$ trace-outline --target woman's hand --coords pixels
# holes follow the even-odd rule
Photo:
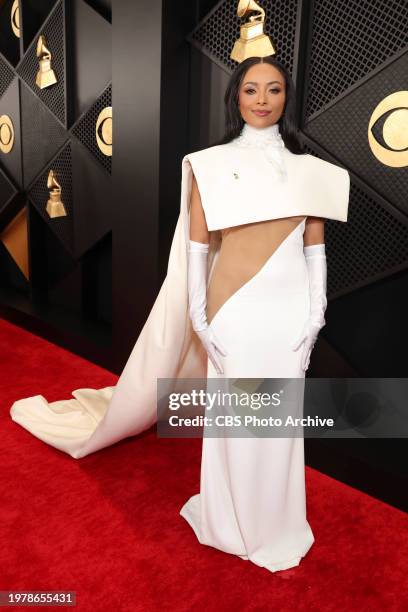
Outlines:
[[[219,353],[224,356],[228,355],[227,354],[226,350],[217,338],[209,325],[205,329],[197,331],[196,332],[200,339],[206,351],[209,358],[212,363],[218,374],[223,374],[223,368],[220,360]]]
[[[292,346],[293,351],[297,351],[303,343],[303,345],[301,360],[301,366],[304,371],[308,369],[310,362],[310,356],[318,336],[320,330],[319,326],[307,320],[300,335],[297,340]]]

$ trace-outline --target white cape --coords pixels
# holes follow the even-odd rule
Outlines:
[[[77,459],[113,444],[120,440],[137,434],[147,429],[157,421],[157,378],[206,378],[207,355],[192,327],[188,312],[187,267],[188,263],[189,211],[192,176],[191,166],[186,156],[182,163],[181,198],[180,212],[172,242],[169,258],[167,273],[150,313],[116,385],[99,389],[85,388],[72,391],[73,398],[49,403],[42,395],[21,399],[14,402],[10,410],[11,418],[41,440]],[[219,237],[217,232],[212,232],[209,255],[209,282],[219,248]]]

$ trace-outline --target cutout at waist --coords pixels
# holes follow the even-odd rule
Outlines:
[[[302,216],[296,216],[251,223],[221,230],[221,242],[220,249],[207,292],[207,319],[209,323],[227,299],[252,278],[262,267],[271,256],[280,246],[308,217]],[[303,246],[303,233],[299,233],[299,239]]]

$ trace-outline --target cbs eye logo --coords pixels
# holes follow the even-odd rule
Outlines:
[[[20,38],[20,21],[19,4],[19,0],[14,0],[11,10],[10,18],[11,20],[11,24],[12,30],[16,37]]]
[[[12,150],[14,143],[14,128],[11,119],[8,115],[2,115],[0,118],[0,152],[7,154]]]
[[[97,119],[95,130],[96,135],[96,139],[98,147],[104,155],[108,156],[112,156],[112,107],[105,107],[100,113]]]
[[[408,91],[398,91],[384,98],[377,106],[374,110],[371,116],[368,127],[368,140],[371,151],[378,160],[387,166],[400,168],[408,166]],[[373,128],[380,133],[382,143],[373,135]]]

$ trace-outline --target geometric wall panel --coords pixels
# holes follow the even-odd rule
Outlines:
[[[0,53],[2,53],[12,65],[16,65],[20,57],[20,38],[14,33],[12,25],[12,11],[13,0],[0,0]],[[16,24],[16,20],[13,18],[13,23]]]
[[[235,42],[240,36],[240,25],[245,21],[237,17],[237,2],[229,0],[223,0],[214,7],[189,36],[188,39],[212,60],[223,68],[230,72],[237,66],[236,62],[229,57]],[[265,33],[270,36],[277,52],[277,57],[288,69],[292,74],[294,63],[294,52],[296,28],[296,21],[298,0],[267,0],[260,3],[266,14],[264,29]]]
[[[0,213],[5,209],[12,198],[16,195],[17,191],[10,181],[6,176],[0,169]]]
[[[7,301],[7,294],[10,295],[16,291],[18,292],[18,296],[20,300],[29,294],[30,282],[24,275],[20,268],[16,263],[7,249],[0,240],[0,279],[1,287],[6,287],[6,291],[1,289],[1,296],[6,299],[1,302]]]
[[[66,125],[66,112],[65,71],[65,40],[64,7],[62,0],[60,0],[56,5],[49,17],[38,32],[38,36],[35,36],[24,57],[18,66],[17,71],[20,76],[42,101],[54,114],[65,127]],[[40,34],[45,35],[47,46],[51,53],[51,65],[56,75],[57,83],[43,89],[40,89],[36,84],[36,76],[39,69],[39,62],[36,54],[37,42]]]
[[[112,189],[111,178],[95,160],[88,150],[81,145],[76,139],[72,138],[71,145],[72,154],[73,198],[75,203],[74,234],[75,238],[74,251],[75,259],[80,257],[112,229],[112,219],[114,212],[111,194]]]
[[[389,2],[382,0],[313,0],[313,23],[311,37],[311,45],[310,68],[308,76],[308,95],[306,115],[308,117],[317,111],[372,71],[407,45],[408,19],[408,2],[401,0]]]
[[[70,143],[68,143],[64,149],[48,164],[46,169],[30,188],[28,195],[30,199],[44,220],[67,250],[72,254],[73,250],[73,246],[74,206],[72,194],[72,159]],[[49,191],[47,185],[48,174],[50,169],[54,170],[58,182],[61,186],[61,199],[63,203],[67,214],[65,216],[50,218],[46,210],[47,202],[49,198]]]
[[[26,279],[29,279],[29,263],[28,244],[27,211],[27,206],[25,206],[0,233],[0,240],[4,245],[7,250],[14,261],[20,269]]]
[[[96,121],[102,109],[112,105],[112,0],[19,0],[20,38],[14,35],[10,17],[12,0],[0,0],[0,114],[10,117],[14,130],[14,143],[10,151],[0,151],[0,235],[5,236],[5,242],[0,241],[0,301],[12,306],[12,311],[29,313],[26,320],[45,329],[50,325],[59,330],[59,339],[73,349],[99,360],[110,357],[112,238],[112,184],[110,151],[111,121],[105,114],[102,126]],[[50,169],[55,172],[55,178],[61,186],[61,198],[66,215],[51,218],[46,209],[51,196],[47,183]],[[47,57],[41,63],[36,52],[40,36],[44,36],[44,44],[51,54],[50,63],[57,82],[41,89],[36,83],[38,73],[47,71]],[[153,22],[158,35],[149,48],[154,50],[153,61],[160,83],[161,5]],[[7,144],[8,133],[4,124],[1,142]],[[130,5],[123,3],[124,16],[126,21]],[[76,328],[78,338],[70,338],[70,330]],[[96,135],[105,153],[99,151]],[[143,14],[151,9],[147,2]],[[132,83],[134,75],[130,74],[128,85]]]
[[[53,6],[57,0],[20,0],[20,21],[23,25],[22,29],[24,50],[25,51],[49,14]]]
[[[5,60],[0,56],[0,98],[4,94],[14,77],[14,73]]]
[[[329,298],[339,295],[375,281],[381,277],[389,275],[404,267],[408,267],[408,219],[406,226],[358,187],[352,183],[350,193],[349,213],[347,223],[336,222],[328,220],[325,224],[325,240],[327,248],[328,270],[327,289]]]
[[[367,132],[371,114],[382,99],[393,92],[408,88],[408,52],[384,68],[322,112],[304,126],[304,132],[323,148],[331,153],[342,163],[378,192],[383,198],[408,215],[408,167],[395,168],[384,165],[372,154],[368,141]],[[381,125],[374,138],[379,139],[386,115],[376,121]]]
[[[107,21],[112,22],[112,6],[113,0],[85,0],[85,2],[91,6],[103,16]]]
[[[112,51],[111,47],[112,27],[101,15],[82,0],[71,0],[70,6],[68,46],[67,50],[70,79],[67,84],[70,90],[68,114],[69,128],[84,113],[89,109],[102,92],[112,80]]]
[[[0,116],[6,115],[10,118],[13,126],[14,138],[14,142],[11,149],[7,154],[0,150],[0,165],[7,171],[9,175],[18,186],[22,188],[22,169],[21,146],[21,137],[20,114],[19,110],[20,106],[20,83],[17,76],[10,85],[5,93],[0,99]]]
[[[78,139],[93,155],[99,162],[104,169],[110,174],[111,172],[111,156],[104,155],[98,147],[95,134],[95,129],[99,113],[106,107],[112,106],[112,90],[111,85],[109,85],[88,111],[82,116],[72,128],[72,132]]]
[[[23,148],[23,163],[24,185],[27,187],[67,139],[69,135],[43,103],[22,82],[21,87],[21,110],[22,126]]]

